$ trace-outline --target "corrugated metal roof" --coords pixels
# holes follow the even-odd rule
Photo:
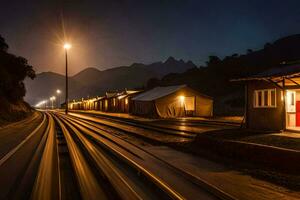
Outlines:
[[[274,68],[272,68],[268,70],[257,74],[249,77],[234,79],[231,81],[251,80],[262,79],[274,78],[281,77],[290,77],[299,76],[300,74],[300,65],[291,65],[289,66],[282,66]]]
[[[132,99],[132,100],[145,101],[152,101],[168,95],[173,93],[187,86],[185,85],[176,85],[176,86],[158,87],[152,89],[148,91],[142,93],[133,98]]]

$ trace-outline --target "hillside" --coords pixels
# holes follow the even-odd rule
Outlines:
[[[177,60],[171,57],[164,62],[158,62],[147,65],[145,64],[135,63],[130,66],[121,66],[101,71],[95,68],[87,68],[71,77],[69,77],[70,84],[69,95],[70,99],[74,99],[84,97],[102,95],[105,91],[112,90],[122,90],[125,88],[139,88],[144,87],[150,78],[160,78],[169,73],[180,73],[185,71],[190,68],[197,67],[191,61],[185,62],[182,60]],[[64,90],[65,84],[65,76],[51,72],[44,72],[37,75],[36,80],[26,80],[25,83],[27,91],[26,98],[25,96],[26,101],[33,105],[40,101],[46,99],[55,94],[56,89]]]
[[[31,66],[30,66],[25,58],[12,54],[8,52],[9,47],[6,43],[4,39],[0,36],[0,100],[1,104],[0,109],[0,126],[10,122],[19,120],[30,114],[32,110],[28,104],[23,101],[23,98],[25,95],[24,79],[27,77],[32,79],[35,77],[35,73]]]
[[[272,43],[265,44],[263,48],[256,51],[248,50],[246,54],[234,54],[221,59],[216,56],[210,56],[206,66],[190,69],[183,73],[174,73],[166,75],[162,79],[149,82],[149,86],[153,87],[157,85],[163,85],[186,84],[206,94],[214,97],[215,101],[215,114],[222,114],[233,113],[242,114],[244,101],[244,88],[243,84],[230,82],[229,80],[234,78],[247,76],[261,72],[273,67],[279,67],[277,66],[285,67],[286,64],[300,61],[300,53],[299,49],[300,43],[300,34],[282,38]]]

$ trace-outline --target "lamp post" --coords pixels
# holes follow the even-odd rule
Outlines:
[[[57,104],[57,108],[61,107],[59,106],[61,102],[61,97],[60,96],[61,92],[58,88],[56,91],[58,98]]]
[[[45,111],[47,108],[47,100],[44,101]]]
[[[51,98],[50,96],[51,103],[51,107],[53,110],[54,107],[53,102],[56,98],[57,97],[53,96]]]
[[[66,69],[66,83],[65,87],[66,85],[65,96],[65,102],[66,106],[65,110],[65,114],[68,114],[68,51],[71,47],[71,45],[69,43],[65,43],[64,45],[65,53],[66,67],[65,71]]]

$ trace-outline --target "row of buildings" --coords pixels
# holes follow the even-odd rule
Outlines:
[[[246,127],[250,129],[269,130],[283,130],[290,129],[300,131],[300,65],[284,66],[277,67],[253,76],[236,79],[231,81],[237,81],[245,83],[245,112],[244,119]],[[213,114],[213,99],[190,88],[185,85],[176,85],[178,86],[158,87],[148,91],[127,91],[112,93],[108,93],[104,96],[91,99],[83,99],[79,101],[74,101],[68,104],[70,109],[93,110],[98,110],[108,112],[118,112],[129,113],[151,117],[158,117],[167,118],[189,116],[211,117]]]
[[[119,92],[108,92],[103,96],[94,98],[77,100],[70,102],[68,106],[70,110],[96,110],[106,112],[131,113],[137,115],[151,117],[169,118],[191,116],[211,117],[213,114],[213,99],[206,95],[202,94],[197,91],[192,89],[185,85],[176,85],[178,86],[157,87],[147,91],[140,91],[126,90]]]

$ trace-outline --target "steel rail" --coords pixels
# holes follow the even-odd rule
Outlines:
[[[126,182],[125,177],[122,173],[121,171],[114,167],[111,161],[97,149],[93,143],[91,142],[82,134],[70,122],[64,119],[61,119],[72,131],[79,139],[81,143],[82,143],[89,154],[93,159],[96,163],[98,167],[102,170],[116,190],[122,199],[132,200],[137,199],[143,199],[140,195],[136,193],[132,187]]]
[[[107,199],[107,197],[105,193],[101,187],[100,186],[92,172],[92,171],[82,153],[76,143],[73,139],[70,132],[69,131],[63,123],[58,117],[54,116],[60,127],[66,140],[69,153],[73,166],[79,186],[80,190],[81,196],[84,200],[90,200]]]
[[[152,142],[163,144],[165,144],[165,142],[160,140],[156,140],[157,136],[161,136],[162,135],[158,132],[154,132],[150,130],[144,128],[140,128],[145,130],[148,132],[142,134],[142,129],[141,131],[135,130],[134,131],[135,127],[134,125],[118,124],[120,123],[104,120],[96,118],[95,119],[91,119],[91,117],[86,118],[82,118],[78,116],[68,115],[71,117],[81,120],[89,121],[118,131],[118,132],[122,132],[127,133],[133,135],[137,137],[140,137],[146,140],[150,140]],[[163,137],[169,137],[168,139],[170,143],[174,142],[178,142],[178,141],[182,142],[191,140],[193,138],[185,137],[181,137],[180,135],[174,136],[176,135],[163,135]]]
[[[42,157],[39,167],[38,172],[33,189],[31,195],[31,199],[35,200],[39,200],[41,199],[46,200],[61,199],[60,184],[60,180],[59,169],[57,149],[56,142],[56,137],[55,124],[52,116],[48,114],[49,124],[47,131],[47,138]]]
[[[236,198],[224,191],[201,178],[193,175],[188,172],[182,170],[178,168],[173,165],[150,152],[131,142],[126,141],[128,143],[134,146],[145,153],[157,159],[165,164],[172,169],[180,174],[187,179],[191,180],[194,183],[199,186],[203,188],[210,193],[214,195],[223,200],[236,200]],[[74,124],[75,123],[84,126],[89,129],[92,130],[92,128],[88,128],[88,126],[84,123],[86,123],[95,128],[99,129],[96,123],[90,122],[86,120],[80,119],[69,119],[72,120]],[[116,137],[124,141],[125,141],[122,137],[116,136],[118,135],[114,135],[111,137]],[[106,130],[100,129],[101,131],[105,131]],[[112,139],[105,137],[107,139],[112,140]],[[69,118],[73,118],[71,117],[69,116]],[[111,141],[114,142],[116,141]]]
[[[147,177],[159,188],[163,190],[170,198],[175,199],[181,199],[179,200],[185,199],[183,196],[176,191],[171,188],[167,183],[152,173],[144,167],[123,153],[119,150],[114,147],[103,142],[103,138],[98,134],[95,133],[91,131],[86,130],[85,133],[96,140],[99,144],[103,146],[110,151],[119,158],[126,162],[127,164]],[[69,119],[65,116],[61,115],[59,116],[67,120],[77,127],[80,128],[79,122],[75,122]],[[120,147],[126,150],[128,148]],[[111,142],[113,141],[108,140]],[[82,124],[81,127],[83,127]]]
[[[84,113],[84,114],[95,117],[99,119],[103,119],[107,121],[112,121],[128,125],[145,129],[153,131],[161,132],[169,135],[173,135],[183,137],[189,138],[193,138],[195,137],[197,133],[195,132],[185,130],[181,130],[173,128],[167,127],[163,127],[146,123],[140,122],[136,120],[126,119],[121,119],[114,117],[106,116],[90,113]],[[77,112],[72,112],[75,113]]]
[[[39,126],[34,129],[26,138],[21,141],[23,142],[21,142],[11,150],[4,156],[1,158],[0,163],[0,167],[8,160],[18,151],[22,148],[25,143],[29,141],[29,139],[33,137],[40,129],[45,123],[46,121],[46,116],[47,115],[43,114],[43,119]]]
[[[111,116],[99,113],[93,113],[78,111],[74,111],[70,113],[84,114],[92,116],[95,116],[99,118],[108,119],[122,122],[123,123],[134,123],[134,125],[140,126],[140,125],[149,127],[149,129],[151,128],[155,128],[169,130],[177,132],[180,131],[189,134],[196,134],[198,133],[194,131],[184,130],[179,130],[175,128],[169,127],[160,126],[155,124],[152,124],[134,119],[129,119],[116,116]],[[229,122],[214,120],[203,120],[199,121],[193,120],[185,121],[181,119],[169,119],[163,121],[165,122],[177,125],[182,125],[177,123],[186,123],[198,125],[213,126],[222,126],[239,127],[241,123],[235,122]]]

